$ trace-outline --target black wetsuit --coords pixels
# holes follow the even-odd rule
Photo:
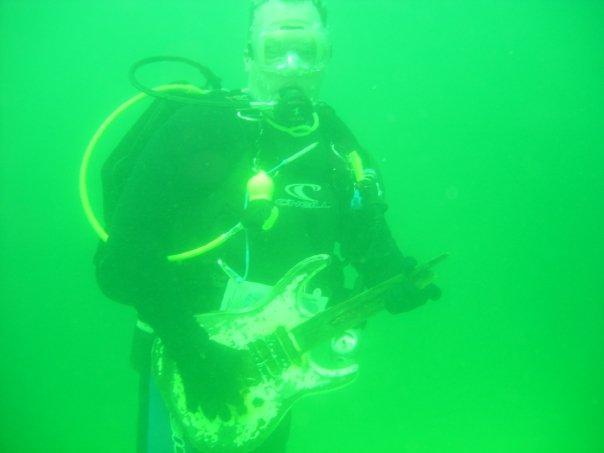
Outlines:
[[[355,138],[329,107],[319,105],[320,128],[308,136],[295,138],[261,121],[247,121],[238,117],[233,109],[189,105],[180,108],[152,134],[133,167],[107,220],[110,237],[100,248],[96,259],[98,282],[109,298],[135,306],[142,320],[149,324],[173,351],[186,351],[197,336],[204,336],[193,319],[193,314],[218,309],[228,277],[216,263],[219,257],[242,274],[245,267],[246,234],[240,234],[223,246],[205,255],[180,263],[168,263],[166,255],[191,249],[208,242],[238,223],[243,216],[246,183],[253,174],[253,163],[267,170],[313,142],[320,142],[315,149],[282,169],[274,178],[276,189],[274,200],[280,211],[278,220],[270,231],[249,231],[249,269],[248,280],[272,285],[298,261],[317,253],[333,254],[337,243],[340,256],[354,266],[368,285],[400,271],[401,256],[383,219],[384,206],[381,200],[361,209],[353,209],[350,204],[354,194],[354,178],[345,156],[352,151],[362,152]],[[343,265],[339,258],[317,278],[316,285],[337,301],[343,297]],[[369,157],[363,154],[365,167],[374,167]]]

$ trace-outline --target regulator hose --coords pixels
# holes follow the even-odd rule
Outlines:
[[[217,76],[207,67],[189,58],[177,56],[154,56],[139,60],[132,65],[129,72],[129,80],[134,88],[150,97],[154,98],[183,103],[203,105],[214,107],[232,108],[237,106],[237,101],[223,97],[219,100],[206,95],[213,93],[222,91],[222,84],[221,79]],[[141,68],[154,64],[169,62],[182,63],[194,68],[200,73],[206,82],[200,93],[188,93],[168,92],[148,87],[139,80],[138,73]]]
[[[87,219],[101,241],[106,242],[110,236],[93,207],[89,196],[88,177],[91,162],[99,143],[109,128],[129,110],[149,97],[164,100],[222,108],[234,108],[239,111],[257,109],[261,111],[273,109],[274,104],[269,102],[255,102],[237,96],[229,97],[224,95],[220,78],[215,75],[209,68],[195,61],[185,57],[173,56],[155,56],[139,60],[132,65],[129,72],[130,83],[140,92],[123,103],[110,114],[97,129],[87,146],[81,164],[79,174],[79,193],[82,206]],[[207,83],[203,88],[187,83],[180,83],[163,85],[153,88],[144,85],[138,78],[138,71],[142,68],[149,65],[164,62],[183,63],[197,69]],[[213,240],[194,249],[187,251],[166,256],[168,260],[172,262],[184,261],[204,254],[220,246],[245,228],[239,223]],[[272,126],[295,137],[305,136],[315,131],[319,125],[318,115],[313,113],[313,124],[300,126],[288,127],[279,124],[267,117]],[[315,147],[318,143],[314,143],[308,147],[282,162],[279,167],[302,156]],[[221,93],[221,96],[212,96],[213,93]]]

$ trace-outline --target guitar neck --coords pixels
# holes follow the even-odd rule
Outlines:
[[[371,299],[363,297],[366,293],[362,293],[355,297],[337,305],[333,306],[294,328],[291,332],[295,339],[300,353],[304,353],[319,344],[348,329],[355,327],[384,308],[383,302],[378,299]]]
[[[329,308],[291,330],[291,333],[295,339],[300,353],[304,353],[319,344],[343,332],[348,329],[353,328],[385,308],[383,297],[392,287],[406,281],[422,287],[429,283],[433,277],[432,268],[443,260],[449,255],[444,254],[419,267],[410,275],[403,273],[397,275],[341,303]]]

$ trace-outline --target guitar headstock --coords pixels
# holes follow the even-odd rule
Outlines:
[[[434,278],[434,273],[433,268],[442,262],[449,257],[449,253],[444,253],[418,266],[412,273],[409,277],[410,280],[414,282],[414,284],[421,288],[423,288],[430,284]]]

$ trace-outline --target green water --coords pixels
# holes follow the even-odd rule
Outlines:
[[[452,256],[438,273],[445,298],[405,316],[376,318],[369,326],[362,355],[363,371],[356,384],[340,392],[304,400],[295,409],[289,452],[604,452],[604,346],[602,197],[604,193],[604,2],[600,0],[352,1],[329,1],[335,54],[323,93],[367,148],[382,161],[391,208],[387,216],[399,242],[407,253],[425,259],[448,250]],[[241,62],[248,13],[242,1],[85,1],[1,0],[0,5],[1,292],[0,335],[0,452],[134,452],[136,379],[127,362],[134,312],[103,298],[95,283],[91,259],[97,242],[78,206],[77,179],[80,157],[90,136],[110,110],[136,92],[127,84],[127,67],[138,58],[164,53],[189,56],[208,64],[233,88],[246,84]],[[115,129],[98,158],[120,137]]]

